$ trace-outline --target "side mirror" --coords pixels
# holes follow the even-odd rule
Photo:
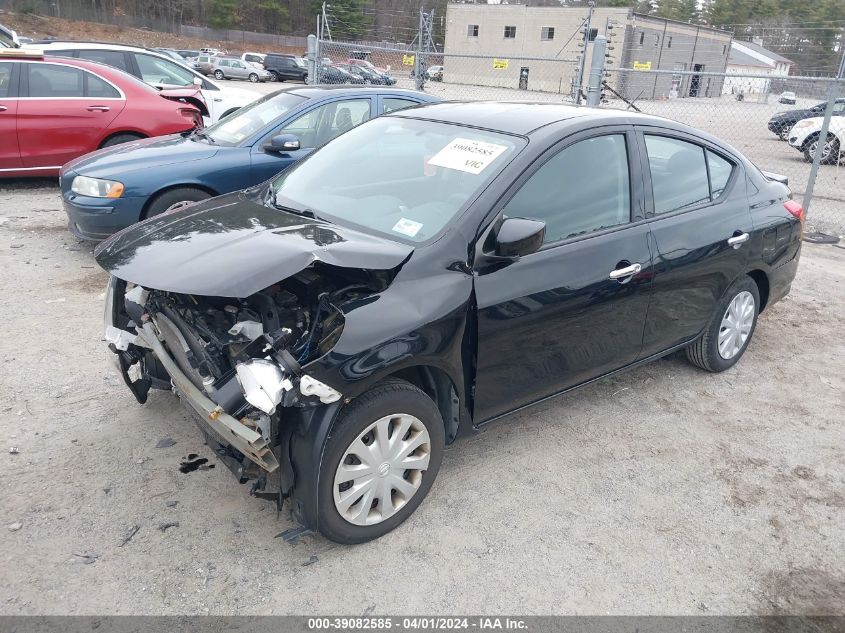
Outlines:
[[[300,150],[300,140],[294,134],[279,134],[272,137],[269,143],[266,143],[263,147],[264,150],[269,152],[282,153]]]
[[[495,256],[513,258],[530,254],[539,250],[544,242],[546,226],[545,222],[537,220],[522,218],[506,218],[500,226],[495,240]]]
[[[202,86],[203,82],[201,78],[197,77],[194,77],[193,81],[193,85],[198,86]]]

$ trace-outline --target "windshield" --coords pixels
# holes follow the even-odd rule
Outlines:
[[[493,178],[524,143],[521,138],[448,124],[396,117],[381,117],[352,129],[279,176],[272,183],[276,204],[302,211],[309,210],[318,217],[337,221],[389,236],[400,241],[423,242],[436,237],[456,216],[467,201]]]
[[[192,86],[197,75],[185,67],[170,60],[143,54],[136,54],[135,58],[143,81],[152,85],[177,86],[181,87]]]
[[[306,98],[292,94],[283,92],[269,95],[241,108],[235,113],[204,129],[203,135],[212,139],[218,145],[236,145],[264,128],[292,109],[302,104]]]

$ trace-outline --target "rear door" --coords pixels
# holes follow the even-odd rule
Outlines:
[[[643,220],[642,183],[636,138],[631,127],[623,126],[581,133],[550,149],[515,185],[516,192],[504,204],[501,216],[539,219],[546,223],[546,243],[540,251],[508,262],[496,261],[476,267],[477,335],[476,420],[487,420],[632,363],[640,354],[652,269],[648,224]]]
[[[270,178],[345,131],[362,123],[374,116],[374,98],[356,96],[321,103],[303,112],[297,113],[276,128],[253,146],[252,157],[253,182],[258,183]],[[280,134],[294,134],[300,141],[300,150],[282,153],[264,150],[264,146],[274,136]]]
[[[723,150],[696,137],[664,129],[642,127],[639,136],[647,195],[647,214],[651,228],[655,261],[653,288],[643,339],[642,358],[690,341],[702,331],[711,317],[719,300],[732,282],[747,271],[753,227],[745,185],[745,176],[741,163]]]
[[[3,60],[0,64],[0,140],[0,171],[16,169],[23,166],[19,149],[17,130],[18,92],[18,72],[21,64]]]
[[[21,95],[18,106],[17,128],[22,160],[25,167],[58,167],[73,158],[96,149],[113,119],[118,115],[125,105],[125,98],[114,86],[80,68],[46,62],[29,62],[22,64]]]

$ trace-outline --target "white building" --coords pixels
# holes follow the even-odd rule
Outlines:
[[[730,77],[730,75],[765,75],[775,77],[787,77],[794,62],[762,47],[758,41],[751,42],[734,40],[731,44],[731,48],[726,71],[728,75],[723,85],[723,94],[737,93],[741,92],[745,94],[760,93],[769,93],[771,88],[771,80],[764,78]]]

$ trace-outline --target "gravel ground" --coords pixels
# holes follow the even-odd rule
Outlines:
[[[111,366],[101,338],[104,274],[94,263],[90,246],[69,236],[52,181],[0,183],[0,278],[5,297],[0,304],[0,431],[5,447],[0,456],[0,614],[189,614],[390,613],[659,614],[845,613],[845,461],[843,443],[845,252],[839,247],[806,244],[792,295],[763,314],[748,353],[736,368],[716,376],[696,370],[677,355],[523,412],[449,448],[431,496],[408,522],[377,542],[346,548],[309,534],[293,545],[276,536],[295,525],[269,503],[251,498],[203,444],[200,433],[171,394],[155,391],[147,405],[138,406]],[[209,458],[214,467],[183,474],[178,468],[190,453]],[[176,444],[156,448],[165,437]]]

